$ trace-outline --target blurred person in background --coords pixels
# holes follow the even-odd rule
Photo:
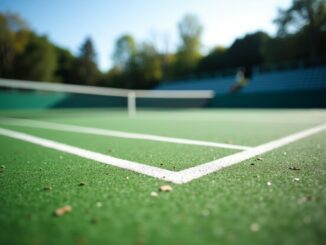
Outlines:
[[[249,67],[240,67],[237,72],[235,78],[235,84],[231,87],[230,92],[231,93],[235,93],[239,91],[244,87],[247,86],[247,85],[252,77],[252,72],[251,67],[247,66]]]

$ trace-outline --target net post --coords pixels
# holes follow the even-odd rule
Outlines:
[[[136,115],[136,93],[133,91],[128,91],[128,115],[131,117]]]

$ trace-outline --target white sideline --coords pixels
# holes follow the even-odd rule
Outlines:
[[[248,150],[241,152],[216,160],[177,172],[171,171],[134,162],[120,159],[95,152],[49,140],[18,132],[2,128],[0,128],[0,135],[22,140],[49,148],[58,150],[89,159],[121,168],[127,169],[139,173],[178,184],[186,183],[229,166],[233,165],[248,159],[267,152],[317,133],[318,133],[326,129],[326,123],[315,127],[304,130],[282,138],[269,142]]]
[[[86,127],[71,125],[55,123],[39,121],[23,119],[5,118],[0,118],[2,123],[12,125],[28,127],[39,128],[80,133],[87,134],[125,138],[134,139],[138,139],[154,141],[167,142],[171,143],[192,145],[205,146],[222,148],[240,150],[246,150],[252,148],[252,147],[214,142],[210,142],[197,140],[193,140],[180,138],[176,138],[153,135],[147,134],[141,134],[124,132],[120,131],[110,130],[96,128]]]

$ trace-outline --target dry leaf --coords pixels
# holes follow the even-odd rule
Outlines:
[[[169,185],[163,185],[158,189],[161,191],[165,192],[169,192],[173,190],[173,188]]]
[[[55,210],[55,215],[59,217],[59,216],[63,216],[64,214],[72,211],[72,207],[68,205],[65,206],[60,208],[59,208]]]
[[[153,197],[157,197],[158,195],[158,193],[156,192],[152,192],[149,194]]]

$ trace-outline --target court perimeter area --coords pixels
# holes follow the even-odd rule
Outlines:
[[[63,110],[0,111],[0,187],[1,193],[0,244],[123,244],[322,244],[326,237],[326,110],[237,110],[215,109],[156,111],[144,110],[131,117],[125,111],[108,109],[67,109]],[[71,208],[63,215],[53,215],[56,210],[67,205]],[[161,185],[170,185],[173,190],[169,192],[158,191]]]

